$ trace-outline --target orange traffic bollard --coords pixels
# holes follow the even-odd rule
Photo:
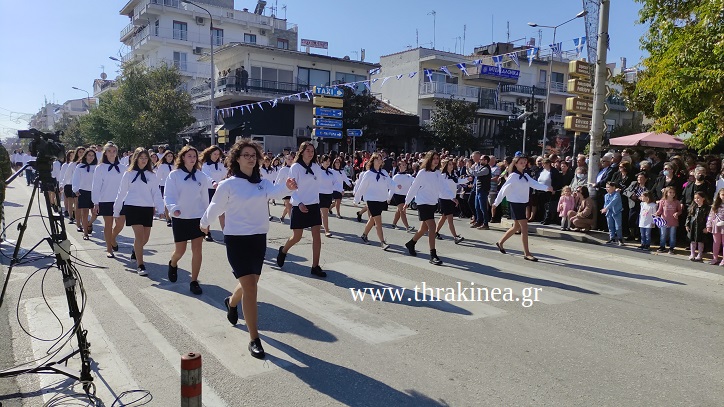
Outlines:
[[[202,407],[202,363],[201,354],[191,352],[181,357],[181,407]]]

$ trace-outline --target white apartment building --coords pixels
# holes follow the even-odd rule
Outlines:
[[[88,114],[91,108],[97,107],[97,99],[93,98],[70,99],[62,104],[52,103],[47,103],[35,114],[31,118],[29,122],[29,128],[35,128],[42,131],[54,131],[56,124],[62,119],[63,115],[76,116],[80,116]]]

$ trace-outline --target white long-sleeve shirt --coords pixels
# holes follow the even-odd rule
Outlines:
[[[388,198],[388,193],[390,189],[395,188],[395,184],[393,184],[392,179],[386,171],[381,169],[378,174],[371,170],[365,172],[361,179],[358,181],[359,186],[355,192],[354,197],[354,201],[356,204],[360,202],[363,196],[366,202],[385,202]]]
[[[260,183],[252,183],[245,179],[237,177],[231,177],[222,181],[218,186],[211,202],[201,218],[200,226],[205,228],[210,225],[209,219],[216,219],[222,214],[226,214],[223,231],[224,235],[232,235],[241,236],[246,235],[265,234],[269,232],[268,209],[268,199],[279,199],[290,194],[286,186],[286,179],[281,183],[275,185],[268,180],[262,179]]]
[[[410,174],[398,173],[392,177],[392,182],[395,186],[389,190],[388,199],[391,199],[394,194],[406,196],[406,195],[414,181],[414,177]]]
[[[66,162],[61,165],[60,171],[57,179],[59,183],[59,188],[63,190],[64,184],[64,179],[69,163]]]
[[[119,217],[123,205],[137,206],[142,207],[155,207],[158,213],[162,213],[164,210],[163,200],[161,198],[157,175],[151,171],[143,171],[147,181],[145,184],[142,180],[139,171],[132,170],[124,172],[123,174],[117,196],[114,203],[114,217]]]
[[[336,178],[336,182],[334,185],[334,191],[339,192],[344,192],[344,184],[347,184],[349,186],[353,186],[351,181],[343,169],[337,170],[331,169]]]
[[[467,179],[465,178],[461,180],[459,178],[456,183],[455,179],[451,178],[446,174],[441,174],[441,178],[442,184],[440,190],[440,194],[439,198],[444,199],[451,200],[456,198],[457,192],[457,188],[459,184],[463,184],[467,183]]]
[[[119,190],[121,179],[127,170],[127,166],[119,163],[117,170],[114,166],[109,172],[110,164],[103,163],[96,166],[94,173],[91,194],[91,199],[94,204],[109,202],[114,202]]]
[[[51,174],[52,178],[56,180],[57,182],[60,178],[60,173],[62,166],[62,165],[59,160],[54,160],[56,161],[53,161]]]
[[[260,167],[260,172],[262,179],[270,180],[273,184],[276,180],[278,171],[276,167],[270,167],[268,170],[263,167]]]
[[[319,182],[320,194],[332,194],[335,190],[336,185],[337,181],[337,177],[334,173],[334,171],[329,168],[325,171],[322,167],[318,178]]]
[[[182,219],[194,219],[201,218],[209,204],[208,191],[212,186],[212,180],[205,174],[200,171],[196,171],[193,177],[189,177],[190,174],[182,170],[178,169],[171,172],[167,178],[164,191],[164,203],[171,216]],[[177,210],[181,211],[177,217],[174,213]]]
[[[204,163],[201,170],[211,178],[214,182],[218,183],[222,181],[226,177],[227,173],[227,169],[224,164],[220,159],[215,165],[214,163],[210,164]]]
[[[429,172],[421,168],[406,195],[405,203],[409,205],[414,198],[417,204],[418,205],[437,205],[440,194],[442,183],[441,175],[440,171]]]
[[[509,174],[505,183],[499,192],[494,203],[494,207],[500,204],[505,197],[507,201],[513,203],[528,203],[529,199],[529,189],[532,188],[538,190],[547,191],[550,187],[531,178],[528,174],[524,174],[522,178],[519,173],[514,172]]]
[[[278,169],[278,170],[274,184],[284,184],[289,177],[290,166],[283,166]]]
[[[159,185],[164,186],[166,182],[168,176],[171,172],[175,170],[174,164],[166,163],[159,163],[156,170],[156,173],[159,179]]]
[[[319,204],[320,183],[319,179],[323,170],[317,163],[311,163],[310,168],[313,174],[309,174],[303,166],[298,163],[294,163],[290,168],[288,178],[292,178],[296,180],[298,189],[292,192],[290,201],[293,207],[301,204],[308,205]]]
[[[93,177],[96,165],[86,164],[85,163],[77,166],[74,171],[71,184],[73,192],[77,194],[79,190],[92,191],[93,181]]]
[[[70,163],[69,162],[63,175],[63,179],[60,183],[64,186],[65,185],[72,185],[72,180],[75,169],[77,165],[76,161]]]

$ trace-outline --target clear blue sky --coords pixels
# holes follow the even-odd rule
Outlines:
[[[433,18],[428,12],[436,10],[435,40],[437,49],[460,51],[462,44],[455,39],[463,36],[463,25],[467,25],[465,47],[467,54],[476,46],[506,41],[509,22],[511,40],[527,37],[539,38],[537,29],[527,26],[527,22],[556,26],[582,10],[582,0],[563,0],[547,1],[525,0],[514,1],[466,0],[461,2],[422,0],[370,0],[365,2],[342,0],[269,0],[267,6],[279,5],[278,17],[284,18],[283,4],[287,6],[286,14],[289,21],[299,25],[300,38],[329,41],[329,55],[358,57],[353,51],[366,50],[366,62],[377,62],[380,56],[400,51],[416,44],[415,30],[419,30],[419,44],[428,47],[433,40]],[[45,101],[62,103],[69,99],[85,97],[85,93],[72,89],[73,85],[92,93],[92,81],[100,76],[102,64],[110,78],[114,78],[118,67],[108,56],[117,54],[122,45],[119,40],[120,31],[128,24],[128,17],[118,15],[126,0],[19,1],[0,0],[0,35],[4,55],[0,67],[0,138],[15,135],[15,129],[27,129],[27,122],[18,119],[20,113],[34,114]],[[619,63],[619,57],[627,57],[629,66],[635,65],[643,57],[638,42],[646,27],[635,24],[640,6],[633,0],[618,0],[611,3],[610,48],[607,61]],[[582,18],[559,28],[557,39],[564,42],[564,49],[573,49],[572,39],[585,35]],[[237,9],[248,8],[254,10],[255,0],[235,0]],[[544,29],[542,44],[549,44],[552,39],[552,30]]]

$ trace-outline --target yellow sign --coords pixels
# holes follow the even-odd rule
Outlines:
[[[564,122],[564,129],[567,130],[585,133],[587,133],[591,130],[592,118],[573,116],[566,116]]]
[[[593,110],[593,102],[592,100],[580,97],[570,97],[566,99],[566,111],[570,113],[574,113],[586,115],[591,115]]]
[[[571,77],[584,79],[588,78],[590,80],[591,73],[593,72],[594,66],[584,61],[577,60],[569,62],[569,76]]]
[[[219,136],[217,142],[221,144],[223,144],[227,142],[227,140],[226,136]]]
[[[343,108],[344,99],[340,98],[336,98],[320,96],[314,96],[313,101],[314,105],[319,106],[334,108]]]
[[[221,129],[217,131],[217,135],[220,137],[223,137],[229,134],[228,130],[225,129]]]
[[[576,79],[569,79],[567,86],[567,92],[573,94],[584,97],[592,98],[594,94],[594,90],[590,83],[586,80]]]

